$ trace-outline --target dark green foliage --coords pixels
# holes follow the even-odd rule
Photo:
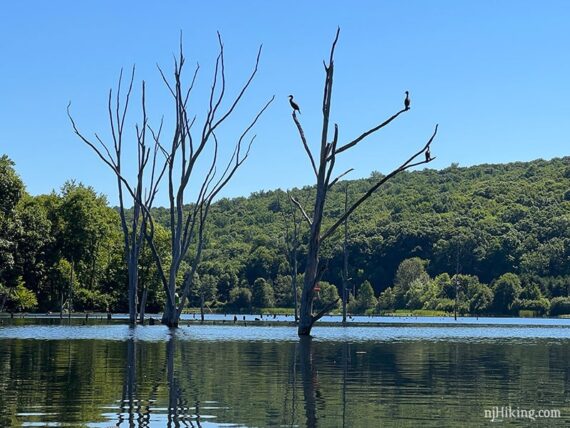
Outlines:
[[[314,308],[318,310],[322,309],[328,305],[338,300],[339,298],[338,290],[336,286],[325,281],[321,281],[319,284],[320,290],[317,294],[314,304]],[[340,302],[337,302],[337,305],[334,307],[338,307]]]
[[[539,298],[541,299],[529,300],[524,299],[519,301],[516,305],[519,310],[525,310],[534,312],[538,315],[545,315],[549,310],[550,306],[550,302],[545,298]],[[554,315],[559,315],[557,314],[551,314]]]
[[[266,308],[275,306],[275,301],[273,289],[271,285],[263,278],[257,278],[254,282],[252,289],[252,306],[259,308]]]
[[[477,284],[471,292],[471,295],[469,301],[469,311],[474,314],[480,314],[485,312],[489,310],[493,302],[494,295],[492,290],[488,286],[484,284]]]
[[[382,292],[378,298],[377,308],[379,311],[386,310],[390,310],[395,309],[395,295],[392,288],[388,287],[387,289]]]
[[[455,306],[454,275],[458,274],[457,300],[459,312],[514,314],[520,309],[544,312],[546,299],[570,296],[570,158],[460,168],[457,164],[439,171],[429,169],[403,173],[393,179],[350,217],[349,272],[351,292],[358,297],[366,280],[371,285],[378,309],[412,309],[453,310]],[[0,286],[9,291],[22,284],[38,298],[38,310],[59,310],[61,296],[80,290],[106,295],[112,311],[126,311],[126,275],[118,216],[105,199],[87,187],[68,182],[59,193],[34,197],[27,196],[11,161],[5,156],[0,158]],[[290,270],[283,247],[284,221],[279,202],[287,200],[285,192],[278,190],[255,192],[247,198],[221,199],[212,206],[203,261],[198,273],[201,278],[206,278],[208,301],[226,302],[245,308],[252,304],[292,306]],[[340,233],[327,241],[320,256],[327,267],[321,282],[320,298],[324,297],[322,283],[338,284],[326,292],[332,296],[342,282],[342,237]],[[141,263],[141,282],[149,287],[148,310],[160,310],[164,297],[150,253],[145,248]],[[341,215],[344,205],[344,186],[335,186],[330,192],[325,214],[325,227]],[[161,242],[168,244],[168,213],[164,208],[155,208],[154,213]],[[370,178],[351,181],[351,191],[356,198],[380,175],[374,172]],[[299,273],[304,271],[306,228],[302,228],[299,252]],[[292,189],[300,201],[309,200],[315,188]],[[81,291],[76,298],[78,305],[96,307],[94,299],[82,299],[88,293]],[[190,302],[197,306],[199,293],[194,289]],[[253,285],[260,277],[264,287]],[[321,307],[321,301],[315,300],[315,307]]]
[[[556,316],[559,315],[570,315],[570,298],[564,297],[557,297],[552,299],[550,303],[550,315]]]
[[[357,312],[363,313],[370,309],[374,309],[378,302],[374,294],[374,291],[369,281],[365,281],[359,288],[355,304],[355,308]]]
[[[419,297],[424,291],[425,286],[429,279],[428,275],[425,269],[426,262],[418,257],[403,260],[400,264],[396,273],[394,281],[395,303],[397,308],[402,308],[406,306],[410,309],[418,309],[423,307]]]
[[[278,275],[273,282],[273,290],[274,290],[276,306],[279,307],[292,307],[294,304],[292,286],[292,277],[289,275]],[[303,279],[303,275],[297,275],[297,286],[301,286]]]
[[[4,154],[0,159],[0,215],[9,215],[14,209],[24,193],[24,186],[20,178],[16,173],[14,169],[14,163]]]
[[[232,308],[240,310],[243,309],[250,309],[252,304],[252,295],[251,291],[247,288],[240,288],[236,287],[230,291],[229,296],[229,303]]]
[[[487,284],[508,271],[522,276],[559,277],[570,276],[570,202],[563,199],[570,186],[568,175],[570,157],[547,161],[520,162],[501,165],[482,165],[465,168],[454,166],[439,171],[427,170],[403,173],[390,182],[351,217],[349,250],[350,268],[349,275],[357,285],[367,280],[373,285],[376,295],[395,283],[396,270],[403,260],[417,257],[430,262],[424,266],[432,278],[441,273],[474,275]],[[248,198],[222,199],[213,206],[208,245],[205,252],[205,266],[214,264],[219,272],[230,272],[250,283],[259,277],[274,282],[278,275],[288,275],[286,259],[278,244],[282,238],[284,225],[277,200],[286,200],[288,196],[281,190],[254,193]],[[322,256],[329,262],[323,280],[341,285],[342,251],[340,232],[337,240],[328,241]],[[344,204],[343,185],[331,189],[324,222],[328,224],[341,214]],[[375,173],[370,178],[351,181],[351,188],[355,196],[363,192],[379,174]],[[307,200],[314,190],[311,186],[293,190],[300,201]],[[544,294],[548,297],[560,295],[563,290],[558,285]],[[156,209],[157,217],[167,225],[166,210]],[[299,260],[304,260],[305,247],[301,246]]]
[[[493,304],[494,310],[498,313],[512,313],[516,308],[515,304],[522,291],[521,283],[519,278],[516,274],[510,273],[506,273],[493,282],[494,299]]]
[[[111,300],[110,296],[104,294],[99,291],[95,290],[90,290],[82,288],[76,290],[74,294],[74,309],[79,311],[92,310],[103,312],[107,311],[111,305]]]

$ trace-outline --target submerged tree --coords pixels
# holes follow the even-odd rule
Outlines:
[[[147,143],[147,133],[150,129],[146,112],[146,105],[145,82],[142,81],[141,101],[142,105],[142,123],[136,126],[137,174],[133,184],[125,178],[123,170],[124,127],[134,83],[135,67],[133,67],[126,93],[123,97],[121,90],[122,78],[122,69],[119,78],[116,93],[113,97],[113,89],[109,90],[107,107],[112,139],[112,148],[95,133],[95,142],[80,132],[71,114],[68,105],[68,115],[76,135],[95,152],[98,156],[115,174],[117,181],[119,204],[119,212],[124,241],[124,257],[127,264],[128,278],[128,290],[129,320],[130,324],[135,324],[137,320],[137,313],[140,313],[140,323],[144,322],[144,308],[146,301],[146,293],[143,293],[140,308],[137,312],[138,301],[139,275],[139,262],[147,225],[147,214],[152,206],[166,165],[159,167],[157,163],[157,154],[161,151],[157,140],[153,145],[152,156],[150,148]],[[126,194],[130,194],[132,206],[132,212],[129,220],[126,211],[129,208],[125,206]]]
[[[369,136],[384,128],[399,116],[409,110],[409,102],[404,103],[404,108],[376,126],[364,132],[355,139],[344,144],[339,144],[339,137],[338,124],[334,125],[333,139],[329,143],[329,126],[332,96],[334,65],[334,53],[340,31],[340,27],[337,31],[331,48],[329,62],[324,64],[326,74],[322,107],[323,120],[319,154],[317,159],[313,154],[295,110],[292,111],[292,117],[316,178],[316,194],[311,216],[304,208],[300,202],[292,198],[292,200],[301,212],[310,227],[304,282],[301,299],[300,318],[298,328],[298,335],[303,336],[310,335],[313,324],[339,302],[333,302],[314,315],[313,310],[313,301],[315,293],[315,288],[324,273],[323,265],[318,262],[322,243],[334,233],[357,208],[385,183],[399,173],[415,166],[431,162],[430,146],[437,133],[437,124],[432,135],[424,146],[398,167],[388,174],[382,177],[374,184],[359,198],[347,208],[343,214],[327,229],[322,232],[322,224],[328,191],[351,169],[332,179],[337,155],[354,147]],[[425,154],[425,158],[420,157]]]
[[[288,264],[291,278],[291,291],[294,308],[294,316],[295,322],[298,322],[298,298],[297,293],[298,263],[298,255],[300,247],[302,220],[298,214],[298,211],[292,203],[290,198],[290,205],[286,208],[281,206],[280,200],[278,199],[278,205],[283,217],[284,228],[283,239]]]
[[[344,221],[344,229],[343,252],[343,267],[341,276],[342,278],[342,321],[343,325],[346,325],[347,319],[347,310],[349,291],[349,287],[351,279],[348,276],[348,240],[349,238],[348,233],[348,228],[349,216],[347,216]],[[346,211],[348,208],[348,182],[345,186],[345,191],[344,210]]]
[[[256,136],[248,137],[251,130],[274,99],[274,96],[264,104],[236,139],[232,153],[227,163],[220,165],[218,149],[219,141],[216,133],[221,125],[232,115],[257,73],[261,52],[261,46],[258,51],[254,68],[246,82],[226,108],[221,111],[226,95],[226,82],[224,56],[224,46],[218,33],[219,51],[215,64],[213,80],[208,101],[208,109],[201,129],[195,133],[192,128],[196,121],[196,116],[192,117],[188,110],[188,103],[199,69],[199,64],[195,69],[191,83],[187,88],[183,88],[182,77],[185,60],[182,49],[174,64],[174,78],[172,82],[168,80],[164,73],[160,70],[161,75],[173,98],[176,110],[175,127],[170,146],[163,149],[166,159],[166,175],[168,182],[168,193],[171,241],[170,262],[167,267],[154,245],[154,222],[150,214],[147,238],[154,255],[166,294],[166,302],[162,320],[163,324],[173,327],[177,325],[202,258],[205,228],[212,201],[229,182],[247,158]],[[176,281],[183,261],[187,256],[190,267],[184,274],[181,284]],[[194,189],[196,196],[188,206],[184,198],[192,183],[197,185]],[[153,132],[153,137],[160,146],[160,133]],[[200,165],[200,159],[206,159],[206,164]],[[207,159],[207,148],[212,156]],[[200,177],[200,168],[206,169]]]
[[[259,47],[253,70],[234,98],[224,107],[227,95],[223,42],[218,33],[219,52],[216,59],[204,123],[198,131],[193,131],[198,117],[189,112],[188,105],[200,66],[196,65],[191,82],[187,86],[182,82],[185,60],[181,42],[179,55],[174,59],[174,78],[170,81],[159,66],[159,72],[172,98],[175,114],[172,134],[167,145],[162,143],[163,121],[156,130],[149,125],[146,114],[144,86],[142,99],[143,121],[141,126],[137,128],[137,139],[142,157],[138,164],[139,178],[148,161],[150,152],[145,143],[147,136],[152,137],[154,152],[150,182],[145,192],[137,186],[130,186],[115,162],[110,161],[109,150],[103,152],[80,134],[74,123],[74,128],[80,137],[96,151],[103,161],[110,166],[142,212],[141,230],[150,248],[157,266],[158,275],[166,293],[166,301],[162,319],[163,324],[173,327],[177,326],[202,257],[205,227],[212,201],[228,183],[247,158],[256,135],[249,137],[250,132],[260,117],[273,100],[273,97],[266,102],[236,138],[231,155],[225,164],[220,165],[218,130],[234,112],[257,73],[261,52]],[[166,259],[158,250],[155,241],[155,226],[151,210],[152,203],[159,190],[159,183],[162,177],[167,181],[170,237],[170,253]],[[189,203],[186,199],[187,193],[192,186],[196,197]],[[159,151],[164,155],[164,164],[154,162]],[[117,115],[116,123],[124,124],[124,115]],[[135,241],[140,243],[140,233]],[[185,258],[189,267],[185,269]]]

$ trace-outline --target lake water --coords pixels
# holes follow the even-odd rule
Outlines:
[[[523,417],[516,419],[505,409],[501,426],[567,426],[570,422],[570,324],[569,320],[513,321],[483,319],[456,323],[431,318],[427,320],[393,319],[381,327],[315,327],[312,339],[299,341],[294,328],[285,326],[183,326],[175,332],[159,325],[133,328],[118,323],[47,320],[2,320],[0,327],[0,426],[134,427],[295,426],[346,427],[372,427],[381,426],[422,427],[495,426],[484,412],[509,407]],[[528,410],[560,411],[560,418],[529,420],[524,413]]]

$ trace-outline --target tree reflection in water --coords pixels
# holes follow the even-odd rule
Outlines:
[[[313,343],[312,337],[301,337],[297,345],[294,360],[294,366],[297,359],[297,349],[301,373],[303,394],[306,420],[305,421],[307,427],[317,427],[319,422],[318,413],[318,407],[324,407],[325,403],[325,396],[321,391],[319,380],[318,371],[314,356],[315,350],[318,345]],[[350,344],[345,342],[340,345],[342,348],[340,365],[338,366],[342,367],[342,377],[341,394],[339,398],[340,403],[334,403],[341,406],[341,417],[342,428],[347,425],[346,415],[348,370],[350,361]],[[296,419],[293,413],[293,422]],[[339,422],[335,420],[335,424]]]
[[[317,371],[313,364],[313,350],[312,337],[306,336],[302,338],[301,336],[298,344],[303,393],[305,404],[306,426],[311,428],[317,426],[316,398],[318,389],[318,376]]]
[[[127,326],[114,329],[124,336],[93,340],[63,338],[52,340],[22,339],[0,339],[0,426],[22,426],[159,427],[210,426],[218,424],[232,424],[240,426],[362,426],[397,425],[451,427],[481,425],[483,409],[508,400],[529,407],[538,405],[563,410],[564,423],[568,420],[570,342],[566,340],[502,340],[466,342],[455,340],[357,341],[312,339],[276,340],[196,340],[193,329],[180,329],[174,333],[161,326],[128,330]],[[71,329],[83,334],[100,327]],[[235,328],[235,335],[247,330]]]
[[[151,414],[158,413],[163,409],[159,407],[152,409],[157,402],[157,394],[160,387],[163,383],[165,372],[168,389],[168,402],[166,420],[168,428],[189,427],[201,427],[199,402],[193,407],[189,405],[184,389],[180,386],[175,365],[176,343],[176,330],[172,328],[166,342],[166,357],[161,375],[155,380],[148,397],[139,397],[137,389],[137,342],[133,333],[128,337],[126,351],[126,365],[120,411],[117,416],[116,428],[123,426],[131,428],[151,426]],[[141,366],[146,366],[144,361],[141,361]],[[144,401],[148,404],[143,405]],[[128,424],[123,425],[124,421]]]

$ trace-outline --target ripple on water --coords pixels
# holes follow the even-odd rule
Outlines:
[[[179,340],[202,341],[241,341],[296,342],[298,338],[295,327],[275,326],[233,326],[197,325],[183,326],[175,331],[161,325],[132,327],[120,324],[108,325],[35,325],[7,326],[0,327],[0,339],[47,340],[98,340],[125,341],[133,338],[140,341],[168,341],[173,333]],[[377,341],[411,341],[418,340],[441,341],[482,342],[509,340],[526,342],[545,339],[564,340],[570,337],[570,329],[562,327],[535,326],[531,327],[515,326],[456,326],[452,327],[438,326],[427,326],[419,324],[394,327],[316,327],[312,330],[315,341],[349,341],[354,342]]]
[[[421,324],[393,327],[315,327],[313,341],[300,341],[294,328],[282,326],[184,326],[174,332],[162,326],[129,327],[123,324],[96,325],[4,325],[0,330],[0,426],[54,426],[75,427],[144,426],[148,427],[183,426],[335,426],[417,426],[428,427],[485,426],[484,409],[513,405],[525,409],[560,409],[563,417],[560,424],[544,424],[554,426],[570,422],[570,342],[567,337],[568,328],[537,326],[531,327],[498,325],[494,327],[461,325],[448,327]]]

